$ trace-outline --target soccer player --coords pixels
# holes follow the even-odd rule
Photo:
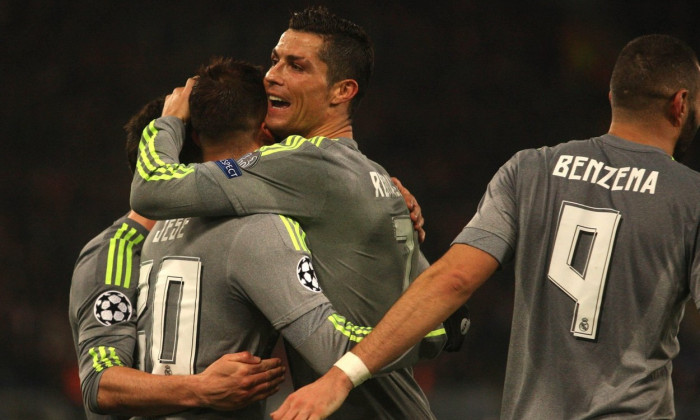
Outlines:
[[[142,353],[146,372],[169,375],[187,375],[203,371],[222,354],[246,349],[261,357],[268,357],[280,332],[285,339],[320,375],[356,342],[362,339],[371,329],[353,324],[334,311],[319,285],[306,242],[305,233],[292,218],[271,214],[259,214],[237,218],[184,218],[158,221],[143,248],[138,304],[138,324],[146,338]],[[264,132],[261,128],[268,108],[263,83],[262,69],[230,59],[216,59],[198,72],[197,82],[190,96],[193,138],[202,146],[203,159],[232,170],[232,160],[263,146]],[[264,415],[264,401],[233,412],[196,409],[177,413],[176,418],[214,418],[257,419]],[[431,349],[432,356],[438,355],[443,345],[443,340],[427,337],[424,346],[415,348],[411,359],[405,358],[399,363],[410,365],[416,361],[420,352]],[[174,176],[192,168],[178,164],[156,175],[163,177]],[[136,170],[144,170],[140,161]],[[151,153],[143,148],[141,153]]]
[[[695,137],[700,117],[700,70],[696,54],[683,42],[668,35],[640,36],[627,44],[618,56],[610,82],[612,121],[607,135],[518,153],[502,166],[488,186],[477,212],[444,256],[419,277],[369,336],[343,358],[349,376],[334,367],[318,382],[291,395],[272,418],[276,419],[314,419],[326,417],[356,383],[391,359],[471,295],[500,265],[515,259],[515,301],[501,419],[604,418],[675,418],[671,376],[672,360],[679,352],[677,335],[686,302],[691,298],[700,305],[700,174],[675,161]]]
[[[135,309],[141,248],[154,222],[131,211],[91,240],[82,250],[75,265],[70,292],[69,315],[77,355],[86,414],[88,419],[115,419],[120,417],[100,413],[160,414],[197,406],[236,409],[256,400],[266,398],[277,390],[283,378],[284,370],[279,359],[261,360],[247,352],[224,355],[201,375],[191,377],[148,375],[135,369],[136,318]],[[144,125],[161,114],[165,97],[150,102],[131,118],[124,128],[127,134],[126,151],[131,171],[135,169],[137,148]]]
[[[374,325],[417,275],[429,265],[419,250],[419,241],[405,204],[386,171],[361,153],[353,139],[352,116],[367,88],[373,65],[373,50],[368,36],[358,25],[333,15],[323,8],[311,8],[292,16],[289,26],[272,52],[272,64],[264,79],[269,101],[265,123],[274,135],[285,140],[222,166],[212,162],[190,166],[172,175],[162,176],[161,172],[176,164],[184,127],[189,112],[186,98],[194,80],[173,92],[183,106],[155,121],[153,134],[143,139],[147,149],[154,153],[139,155],[144,170],[136,173],[132,186],[132,205],[137,211],[157,219],[194,216],[245,215],[256,213],[279,213],[294,218],[307,233],[321,287],[338,312],[357,325]],[[382,377],[374,378],[352,395],[340,415],[344,418],[433,418],[427,399],[413,377],[411,369],[401,369]],[[316,374],[299,375],[299,356],[292,354],[290,358],[295,386],[310,382]]]

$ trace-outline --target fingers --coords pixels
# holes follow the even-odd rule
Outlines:
[[[188,91],[188,95],[189,94],[196,83],[196,82],[198,78],[196,77],[191,77],[187,79],[185,86],[185,90]]]
[[[422,214],[422,210],[418,203],[413,200],[413,207],[410,212],[410,215],[411,219],[414,223],[414,227],[419,228],[423,226],[424,222],[424,220]]]
[[[260,361],[261,368],[266,369],[270,369],[282,366],[282,360],[278,358],[271,358],[269,359],[264,359]]]
[[[302,408],[296,406],[293,394],[289,397],[288,397],[278,409],[270,414],[273,420],[294,420],[299,419],[306,420],[314,418],[309,414]]]
[[[421,227],[417,229],[418,235],[419,243],[424,243],[426,237],[426,233],[424,229]]]
[[[226,355],[228,361],[245,363],[256,364],[261,363],[260,357],[255,356],[251,354],[251,353],[247,351],[242,352],[234,353]]]
[[[411,218],[413,222],[414,230],[418,231],[419,242],[422,243],[424,242],[426,236],[426,232],[423,228],[424,224],[424,220],[421,208],[416,201],[413,209],[410,214]]]
[[[294,403],[293,394],[292,397],[288,397],[278,409],[270,414],[271,418],[274,420],[320,420],[325,418],[313,412],[307,407],[302,406],[300,407]]]
[[[262,388],[274,386],[281,384],[284,380],[284,375],[286,371],[285,366],[278,366],[260,371],[260,365],[257,365],[249,369],[248,375],[250,386],[253,388]]]
[[[398,178],[394,177],[391,177],[392,182],[393,182],[405,200],[409,209],[412,210],[416,203],[414,198],[408,190],[408,189],[404,187]]]
[[[163,107],[162,116],[174,116],[179,118],[185,122],[188,120],[190,115],[189,110],[189,97],[197,79],[193,77],[194,78],[188,78],[184,86],[175,88],[171,94],[166,96],[165,102]]]
[[[283,375],[286,369],[282,364],[282,360],[278,358],[262,359],[246,351],[243,352],[228,354],[222,357],[221,360],[225,361],[228,365],[235,368],[234,370],[244,375],[248,375],[254,378],[253,385],[265,381],[265,374],[272,378]],[[237,364],[242,363],[242,365]]]
[[[393,182],[399,190],[402,195],[404,191],[408,191],[403,185],[399,179],[394,176],[391,177],[391,182]]]
[[[285,378],[284,377],[285,370],[284,365],[276,368],[268,370],[267,371],[250,376],[251,384],[254,384],[249,391],[250,397],[252,401],[255,401],[267,398],[279,391],[281,385]]]
[[[282,360],[278,358],[262,359],[259,357],[254,355],[247,351],[243,351],[241,352],[233,353],[225,355],[226,360],[233,362],[237,362],[253,364],[259,365],[257,370],[252,371],[254,372],[262,372],[266,370],[274,368],[282,365]]]

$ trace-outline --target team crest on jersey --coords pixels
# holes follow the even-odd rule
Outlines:
[[[229,179],[241,176],[242,172],[236,161],[233,159],[227,159],[221,160],[215,162],[217,165],[224,173]]]
[[[237,160],[239,167],[245,169],[249,168],[255,165],[258,161],[261,155],[260,151],[254,151],[243,156]]]
[[[94,306],[94,316],[103,326],[108,326],[124,322],[130,319],[133,311],[131,302],[126,295],[116,290],[103,292],[96,300]]]
[[[298,263],[297,270],[298,278],[301,284],[306,288],[314,292],[321,292],[321,289],[314,271],[311,260],[308,256],[304,256]]]
[[[589,328],[588,318],[583,317],[579,325],[579,329],[584,332],[586,332]]]

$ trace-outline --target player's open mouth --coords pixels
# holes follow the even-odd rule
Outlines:
[[[290,106],[289,102],[285,101],[281,98],[277,97],[278,96],[269,95],[268,98],[272,107],[275,108],[286,108]]]

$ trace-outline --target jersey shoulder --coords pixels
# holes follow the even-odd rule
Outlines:
[[[87,243],[78,256],[75,267],[73,283],[83,283],[87,285],[105,284],[126,288],[134,286],[131,281],[132,267],[138,264],[143,243],[148,234],[148,230],[138,223],[126,217],[122,217]],[[80,277],[75,274],[82,274]]]
[[[295,219],[283,215],[275,214],[255,214],[239,219],[235,219],[238,224],[234,238],[233,245],[246,247],[250,250],[263,250],[262,253],[269,253],[277,249],[288,249],[300,252],[310,253],[306,239],[306,233],[300,225]],[[254,246],[250,247],[251,240],[258,244]]]
[[[283,154],[317,152],[323,144],[324,149],[333,140],[320,136],[310,138],[306,138],[296,135],[292,135],[275,144],[262,147],[257,151],[261,157],[268,157],[279,154]]]
[[[148,232],[144,227],[130,219],[124,217],[119,219],[89,242],[81,251],[76,263],[72,276],[69,303],[70,318],[76,322],[84,322],[94,316],[97,323],[108,327],[132,316],[135,300],[141,246]],[[100,311],[104,305],[104,313]]]

